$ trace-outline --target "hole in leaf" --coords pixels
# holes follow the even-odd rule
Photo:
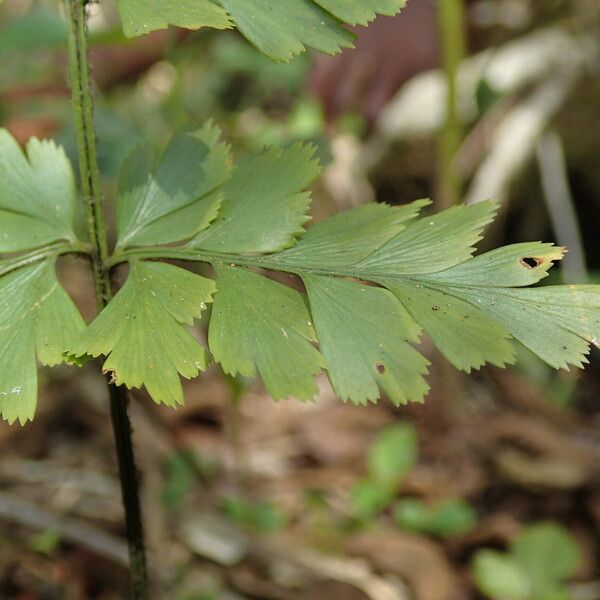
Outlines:
[[[543,263],[542,259],[534,257],[525,257],[520,260],[521,264],[527,268],[533,269],[539,266]]]
[[[103,369],[102,373],[109,376],[109,384],[116,384],[116,373],[114,370],[110,369]]]
[[[386,368],[384,364],[382,363],[377,363],[375,366],[378,373],[382,375],[386,372]]]

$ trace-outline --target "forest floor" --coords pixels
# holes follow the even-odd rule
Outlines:
[[[152,405],[138,392],[131,407],[142,477],[148,542],[159,597],[177,600],[224,599],[322,600],[335,598],[445,600],[477,597],[469,564],[478,548],[504,548],[527,524],[550,520],[564,525],[577,539],[584,557],[576,578],[576,598],[598,598],[600,565],[595,541],[600,529],[600,414],[585,411],[585,398],[595,395],[592,375],[579,382],[581,408],[557,408],[516,372],[487,369],[471,380],[456,377],[444,395],[440,367],[433,371],[432,390],[425,404],[396,408],[384,402],[366,407],[347,406],[336,400],[324,379],[316,403],[273,402],[257,387],[249,387],[234,400],[233,387],[215,369],[186,387],[187,406],[176,411]],[[127,579],[119,491],[103,382],[89,367],[73,375],[65,369],[45,383],[36,421],[25,428],[0,427],[0,598],[19,600],[122,599]],[[477,523],[467,532],[442,539],[401,529],[386,509],[359,524],[352,520],[351,489],[364,474],[367,451],[380,431],[399,422],[412,424],[418,435],[418,461],[398,487],[396,497],[422,498],[426,504],[450,498],[467,500],[477,513]]]

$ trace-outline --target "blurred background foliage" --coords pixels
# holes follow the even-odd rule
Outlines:
[[[426,404],[397,409],[385,404],[358,409],[339,403],[323,379],[317,404],[272,403],[256,382],[226,378],[214,368],[186,388],[187,406],[176,412],[150,404],[143,392],[134,392],[133,416],[144,475],[144,498],[157,597],[178,600],[307,599],[433,600],[491,598],[499,600],[600,600],[600,369],[596,350],[586,372],[554,372],[523,349],[517,367],[507,372],[488,367],[468,378],[454,373],[425,339],[421,349],[433,362],[432,390]],[[398,18],[384,18],[358,33],[357,49],[333,58],[304,54],[285,66],[261,56],[235,32],[167,30],[129,41],[122,35],[113,1],[90,2],[90,28],[97,128],[106,207],[111,214],[117,175],[124,159],[141,141],[162,147],[176,128],[213,119],[237,155],[267,145],[309,140],[317,145],[325,173],[313,192],[314,219],[372,200],[399,204],[428,196],[444,207],[440,146],[447,114],[438,5],[434,0],[413,0]],[[464,27],[455,41],[468,49],[458,68],[456,117],[459,147],[451,163],[462,199],[473,203],[491,196],[502,200],[502,211],[481,248],[527,240],[555,241],[570,248],[569,259],[552,274],[552,281],[600,281],[600,134],[600,6],[597,0],[475,0],[467,2]],[[122,598],[126,579],[118,487],[102,383],[92,369],[46,371],[36,422],[22,430],[0,425],[0,598],[36,599]],[[65,56],[65,27],[57,0],[5,0],[0,3],[0,123],[24,143],[30,136],[58,138],[76,162]],[[94,310],[86,266],[68,259],[60,266],[63,279],[88,319]]]

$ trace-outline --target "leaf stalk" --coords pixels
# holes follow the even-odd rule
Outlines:
[[[9,259],[0,260],[0,277],[17,270],[47,259],[49,258],[67,254],[91,255],[91,245],[80,242],[67,243],[66,241],[57,243],[42,247]]]
[[[111,269],[119,265],[132,260],[140,260],[167,259],[193,262],[220,263],[227,265],[260,268],[294,274],[307,273],[318,275],[356,277],[361,273],[352,269],[332,269],[320,267],[296,266],[291,262],[280,261],[269,255],[246,255],[194,249],[184,247],[150,246],[124,250],[111,255],[106,263],[107,268]]]

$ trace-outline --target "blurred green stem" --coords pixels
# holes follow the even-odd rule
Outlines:
[[[541,183],[548,211],[554,232],[559,244],[567,248],[569,252],[561,262],[564,281],[569,284],[584,283],[588,280],[585,252],[574,199],[570,189],[566,161],[562,142],[558,134],[552,130],[542,136],[536,145],[536,151]]]
[[[464,0],[438,0],[438,17],[442,47],[443,65],[447,83],[446,112],[445,122],[439,140],[439,166],[438,209],[443,209],[457,204],[461,199],[461,183],[455,167],[455,157],[462,141],[463,132],[458,112],[457,99],[457,79],[460,66],[466,54],[466,35],[465,31],[466,15]]]
[[[232,455],[231,482],[232,486],[232,492],[238,497],[245,497],[244,475],[245,473],[245,459],[242,447],[241,432],[241,409],[242,393],[243,389],[239,382],[232,376],[226,375],[227,380],[230,388],[230,393],[228,405],[228,413],[226,421],[226,435]]]
[[[83,198],[85,219],[92,250],[90,255],[94,279],[98,311],[102,310],[112,298],[111,282],[106,263],[109,254],[105,223],[102,209],[100,180],[98,164],[88,61],[86,9],[86,0],[63,0],[69,29],[68,42],[73,114],[76,130],[81,187]],[[137,477],[134,456],[130,421],[127,412],[127,395],[124,388],[116,386],[107,376],[107,382],[110,399],[112,424],[116,447],[129,550],[133,600],[145,600],[149,599],[148,576]]]

